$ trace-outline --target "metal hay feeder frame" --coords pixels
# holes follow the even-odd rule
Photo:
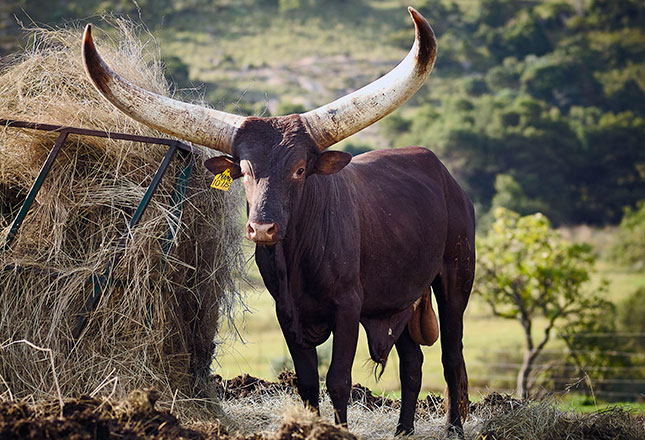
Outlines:
[[[123,255],[129,233],[137,224],[147,208],[170,164],[178,152],[186,164],[177,171],[170,209],[173,214],[166,235],[161,239],[163,255],[167,255],[170,249],[179,225],[188,182],[193,168],[198,150],[179,140],[111,132],[73,127],[4,119],[0,119],[0,127],[22,128],[55,132],[59,133],[58,137],[11,225],[0,252],[8,250],[44,181],[69,134],[163,145],[167,147],[166,153],[129,222],[128,227],[121,235],[114,253],[100,274],[93,273],[85,284],[92,287],[73,332],[74,338],[78,339],[86,324],[88,318],[100,299],[104,288],[112,280],[112,271]],[[13,264],[3,269],[23,270]]]

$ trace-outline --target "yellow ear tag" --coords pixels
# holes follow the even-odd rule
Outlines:
[[[230,173],[230,169],[225,169],[222,173],[215,175],[215,176],[210,186],[213,188],[218,189],[224,191],[228,191],[233,181]]]

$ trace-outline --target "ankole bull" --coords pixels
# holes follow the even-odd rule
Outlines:
[[[436,40],[431,27],[417,11],[409,7],[417,35],[411,50],[402,62],[388,74],[361,89],[324,106],[302,114],[266,118],[238,116],[160,96],[142,89],[119,76],[102,61],[93,43],[89,24],[83,38],[83,54],[86,71],[99,92],[118,108],[136,120],[167,133],[226,153],[205,161],[205,166],[216,175],[226,171],[234,178],[243,177],[248,213],[245,236],[256,243],[255,258],[263,279],[276,304],[277,317],[292,356],[297,375],[297,390],[306,404],[317,411],[319,403],[319,380],[316,347],[333,335],[332,358],[326,381],[338,423],[346,424],[352,370],[360,324],[366,329],[371,359],[384,367],[391,349],[395,345],[400,359],[402,405],[396,433],[411,433],[421,380],[423,355],[419,345],[431,345],[437,339],[439,331],[430,296],[433,291],[438,305],[444,374],[447,384],[448,422],[451,429],[461,432],[468,400],[466,371],[462,351],[463,314],[469,297],[474,274],[474,213],[471,201],[435,155],[425,148],[415,147],[370,152],[356,156],[326,149],[389,114],[418,90],[432,70],[436,56]]]

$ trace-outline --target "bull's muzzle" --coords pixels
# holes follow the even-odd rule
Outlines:
[[[275,244],[278,240],[278,231],[279,229],[277,224],[273,222],[269,223],[259,223],[248,221],[246,228],[246,235],[248,239],[254,241],[255,243],[268,245]]]

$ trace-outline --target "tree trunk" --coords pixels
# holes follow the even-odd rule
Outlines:
[[[526,346],[521,367],[518,373],[517,382],[517,393],[518,397],[523,399],[528,397],[529,390],[528,383],[529,377],[538,351],[533,344],[532,334],[531,336],[532,323],[527,314],[523,309],[520,321],[525,333]]]
[[[533,365],[536,355],[535,350],[526,349],[524,353],[522,364],[517,377],[517,393],[518,397],[523,399],[528,397],[529,390],[528,383],[529,378],[531,371],[532,373]]]

